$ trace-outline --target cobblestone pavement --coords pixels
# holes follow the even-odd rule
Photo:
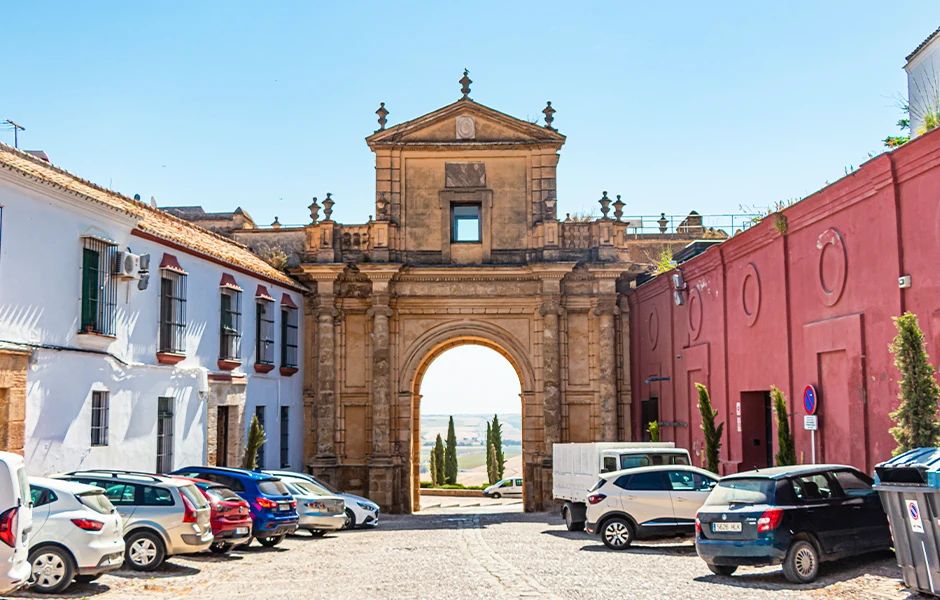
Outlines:
[[[125,571],[103,577],[95,584],[71,586],[68,597],[109,599],[222,598],[261,598],[400,599],[421,598],[464,599],[500,598],[597,599],[683,599],[838,598],[895,600],[921,598],[902,589],[893,555],[883,554],[824,565],[820,580],[808,589],[789,585],[778,568],[745,568],[732,578],[715,578],[698,558],[688,540],[642,543],[626,552],[609,552],[597,539],[582,533],[567,532],[558,514],[506,512],[519,507],[503,503],[480,507],[469,501],[453,507],[431,508],[416,516],[385,516],[378,529],[343,532],[316,539],[303,534],[288,539],[277,549],[264,549],[257,545],[226,558],[208,554],[171,558],[161,571],[148,575]],[[45,598],[49,596],[20,594],[27,597]]]

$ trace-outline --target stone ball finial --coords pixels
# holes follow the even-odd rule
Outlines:
[[[465,69],[462,77],[459,81],[461,84],[462,99],[469,99],[470,87],[472,81],[469,77],[469,70]]]
[[[387,122],[386,118],[390,112],[385,108],[385,103],[381,101],[379,109],[375,111],[378,116],[378,121],[380,128],[376,132],[384,130]]]
[[[331,197],[331,193],[328,192],[325,199],[323,203],[324,211],[324,221],[332,221],[331,216],[333,211],[332,207],[334,206],[335,202]]]
[[[555,131],[555,128],[551,125],[554,119],[553,114],[557,111],[552,108],[551,101],[548,101],[546,108],[542,111],[545,116],[545,128],[550,130]]]
[[[316,224],[318,220],[319,216],[320,205],[318,203],[316,197],[313,197],[313,201],[308,207],[311,217],[311,224]]]
[[[665,234],[667,230],[668,224],[669,222],[665,215],[665,213],[661,213],[661,217],[657,222],[659,225],[660,233]]]
[[[281,222],[280,224],[279,219],[276,215],[274,222],[270,225],[274,229],[279,229],[281,226]]]

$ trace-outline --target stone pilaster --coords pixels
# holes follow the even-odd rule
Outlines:
[[[544,447],[546,452],[551,452],[552,444],[561,442],[562,419],[561,374],[559,342],[559,317],[561,313],[560,298],[559,294],[545,294],[542,299],[542,303],[539,312],[542,318],[542,365],[545,441]]]
[[[598,316],[599,391],[600,401],[600,441],[617,441],[617,382],[615,360],[615,342],[616,334],[614,318],[618,310],[615,299],[611,297],[600,298],[594,310],[595,315]]]

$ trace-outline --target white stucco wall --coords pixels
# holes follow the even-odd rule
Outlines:
[[[280,366],[280,306],[285,291],[299,308],[304,304],[300,293],[181,250],[130,234],[136,220],[121,213],[0,170],[0,203],[3,207],[2,238],[0,242],[0,340],[36,345],[27,379],[26,458],[32,474],[43,474],[79,468],[122,468],[152,471],[156,466],[157,399],[162,396],[175,397],[175,465],[204,464],[206,452],[206,401],[197,394],[197,379],[201,368],[218,371],[220,309],[219,282],[223,273],[230,273],[242,289],[242,366],[233,373],[248,376],[246,415],[254,414],[255,406],[265,404],[268,439],[265,456],[268,467],[279,467],[280,406],[290,406],[290,460],[292,469],[302,469],[303,436],[302,373],[281,377],[277,368],[266,375],[254,373],[255,329],[254,297],[258,284],[264,285],[275,299],[275,366]],[[118,243],[119,250],[151,254],[151,278],[148,290],[138,291],[136,281],[121,281],[118,285],[116,340],[105,349],[111,356],[78,352],[77,332],[79,328],[82,234],[93,226]],[[175,255],[187,273],[187,358],[175,366],[161,365],[156,359],[160,288],[158,267],[165,252]],[[109,446],[90,448],[91,391],[108,390],[110,397]],[[298,315],[298,368],[303,364],[303,314]],[[42,349],[43,345],[73,348],[77,351]]]
[[[921,133],[923,114],[928,110],[940,110],[940,35],[918,52],[905,67],[908,75],[908,98],[911,109],[911,135],[915,136]]]

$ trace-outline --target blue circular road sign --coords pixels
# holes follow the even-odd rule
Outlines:
[[[804,408],[807,414],[811,415],[815,414],[817,407],[817,396],[816,391],[812,385],[808,385],[804,390],[803,397]]]

